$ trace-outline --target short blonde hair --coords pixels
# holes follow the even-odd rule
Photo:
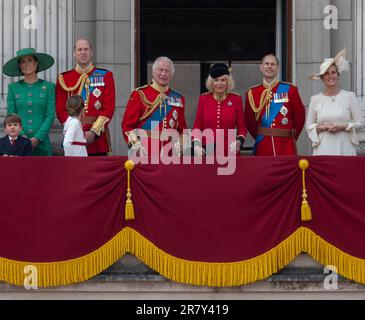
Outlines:
[[[233,91],[235,87],[235,83],[233,78],[232,75],[223,75],[222,77],[228,78],[227,79],[227,91]],[[213,81],[215,80],[209,75],[206,81],[206,88],[207,88],[209,92],[214,92],[213,85]]]

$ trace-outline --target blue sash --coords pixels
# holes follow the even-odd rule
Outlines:
[[[270,128],[273,121],[280,111],[283,105],[283,103],[275,103],[272,99],[270,106],[270,113],[268,119],[266,112],[265,114],[262,118],[260,126],[266,128]],[[289,84],[280,83],[276,93],[288,93],[290,86]],[[257,144],[263,140],[264,136],[262,135],[257,135],[255,141],[255,143],[253,149],[253,153],[256,154],[256,150]]]
[[[163,120],[165,116],[165,109],[164,105],[166,104],[166,116],[172,111],[174,107],[183,107],[181,103],[181,101],[182,95],[176,92],[171,90],[167,96],[166,94],[166,97],[164,101],[162,101],[160,106],[158,106],[152,114],[147,118],[145,122],[142,126],[141,128],[145,130],[154,130]],[[162,105],[161,110],[160,109],[161,104]],[[180,105],[179,103],[180,100]]]

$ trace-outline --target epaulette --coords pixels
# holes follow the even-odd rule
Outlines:
[[[133,90],[133,91],[137,91],[148,87],[150,85],[143,85],[145,86],[138,87]]]
[[[254,88],[262,86],[262,84],[258,84],[249,88],[250,89],[254,89]]]
[[[234,95],[241,96],[239,93],[233,92],[229,92]]]
[[[207,92],[201,94],[203,97],[203,95],[207,95],[211,93],[212,92],[207,91]]]
[[[63,75],[65,75],[74,71],[76,69],[72,69],[61,73]]]
[[[181,96],[183,96],[181,93],[171,88],[170,89],[170,90],[176,93]]]
[[[280,81],[280,83],[282,83],[287,84],[291,86],[296,87],[296,85],[295,84],[283,81]]]
[[[111,71],[103,68],[98,67],[94,67],[98,70],[102,70],[108,72],[109,72]]]

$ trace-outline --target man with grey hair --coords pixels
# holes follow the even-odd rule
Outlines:
[[[172,79],[175,70],[173,62],[167,57],[158,57],[154,62],[152,68],[152,82],[148,85],[135,89],[131,94],[127,104],[123,119],[121,124],[123,135],[131,151],[145,154],[151,149],[147,146],[151,144],[151,138],[155,138],[159,140],[159,150],[172,138],[167,133],[169,129],[173,129],[179,133],[182,138],[182,131],[186,129],[185,110],[185,100],[182,95],[169,87],[169,84]],[[148,137],[142,141],[136,129],[142,129],[146,132]]]

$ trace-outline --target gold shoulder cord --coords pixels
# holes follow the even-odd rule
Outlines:
[[[82,91],[85,85],[86,92],[85,109],[87,110],[88,103],[90,94],[89,87],[90,81],[89,77],[87,73],[82,73],[84,74],[81,74],[76,84],[72,87],[67,87],[64,81],[63,75],[61,73],[58,78],[58,79],[61,86],[63,90],[65,90],[69,94],[78,88],[79,88],[78,93],[76,94],[81,95]]]
[[[76,84],[72,87],[67,87],[64,81],[63,75],[61,74],[60,74],[58,79],[61,86],[66,92],[71,92],[79,88],[79,90],[78,94],[80,94],[82,92],[82,88],[83,88],[87,78],[88,78],[88,75],[86,74],[81,74]],[[81,92],[80,91],[81,89]]]
[[[147,107],[146,111],[143,115],[139,120],[140,121],[141,121],[148,117],[161,103],[161,102],[164,98],[164,94],[159,94],[153,102],[149,101],[145,95],[142,90],[138,90],[138,92],[142,101],[143,104]]]
[[[272,98],[271,93],[271,89],[265,89],[262,93],[260,98],[260,102],[259,107],[256,107],[252,91],[252,89],[250,89],[248,93],[248,97],[250,105],[255,114],[256,121],[258,120],[262,110],[263,110],[264,106],[266,108],[270,107],[271,99]]]

